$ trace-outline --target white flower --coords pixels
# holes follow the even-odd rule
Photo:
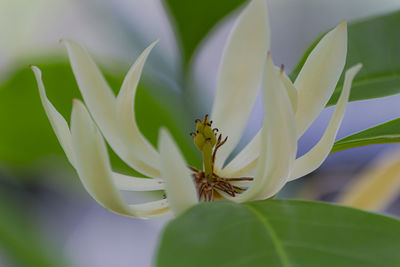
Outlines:
[[[344,86],[331,120],[322,138],[308,153],[296,159],[297,141],[324,108],[335,88],[345,64],[347,48],[347,27],[345,21],[325,35],[309,56],[293,85],[282,69],[275,67],[269,54],[270,41],[266,2],[262,0],[253,0],[242,12],[233,29],[225,49],[211,116],[221,133],[230,136],[226,143],[223,138],[216,139],[207,116],[204,121],[197,120],[195,139],[196,146],[203,152],[205,171],[188,168],[182,155],[166,129],[160,129],[157,151],[140,133],[135,120],[134,108],[136,88],[146,59],[155,43],[151,44],[138,58],[127,74],[116,99],[97,67],[85,50],[76,42],[69,40],[63,41],[67,48],[72,67],[88,111],[82,102],[74,100],[70,130],[67,123],[46,97],[39,68],[33,67],[39,87],[41,99],[52,126],[71,164],[75,167],[83,184],[92,197],[106,208],[118,214],[141,218],[153,217],[173,213],[178,214],[195,204],[200,200],[211,200],[215,198],[223,198],[238,202],[269,198],[275,195],[287,182],[308,174],[320,166],[331,149],[345,111],[353,78],[362,66],[357,65],[346,72]],[[264,109],[263,127],[250,143],[230,162],[225,165],[227,158],[239,141],[261,86],[263,91]],[[130,177],[112,172],[102,134],[113,149],[129,166],[153,179]],[[119,190],[142,191],[163,190],[168,198],[149,203],[129,205],[122,200]]]

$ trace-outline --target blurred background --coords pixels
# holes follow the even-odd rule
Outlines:
[[[183,54],[176,35],[175,23],[170,20],[167,5],[161,0],[0,0],[0,126],[0,266],[75,266],[79,267],[98,266],[150,266],[153,252],[156,248],[158,235],[165,221],[149,221],[126,218],[110,213],[98,205],[84,190],[75,172],[66,159],[41,106],[34,77],[28,66],[33,63],[41,68],[49,99],[69,121],[72,99],[80,97],[64,48],[58,41],[62,38],[72,38],[85,45],[104,72],[110,84],[117,92],[125,73],[142,50],[156,39],[160,40],[146,65],[145,73],[138,92],[137,106],[139,126],[152,143],[156,142],[159,125],[167,125],[176,137],[183,136],[180,144],[190,163],[198,163],[199,159],[188,136],[192,121],[210,111],[223,49],[230,30],[240,8],[230,13],[216,24],[197,48],[190,62]],[[289,0],[269,0],[269,9],[273,58],[276,65],[284,64],[286,73],[291,72],[308,46],[319,36],[345,19],[349,21],[400,10],[400,2],[396,0],[339,0],[335,1]],[[280,197],[335,201],[335,196],[375,158],[386,151],[400,149],[396,144],[355,148],[335,153],[314,173],[287,186]],[[350,103],[337,138],[339,138],[400,116],[400,95]],[[301,140],[299,154],[305,153],[319,140],[327,125],[333,109],[327,108]],[[250,119],[247,131],[238,147],[244,146],[262,125],[262,104],[260,98]],[[112,156],[113,167],[121,172],[132,173],[121,161]],[[394,203],[383,212],[393,215],[400,214],[400,207]],[[175,121],[184,121],[188,124],[181,129],[176,129]],[[165,115],[163,109],[180,105],[180,109],[172,109]],[[125,196],[136,200],[146,196]],[[182,96],[182,87],[186,93]]]

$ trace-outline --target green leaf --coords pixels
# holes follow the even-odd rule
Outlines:
[[[0,123],[2,127],[0,133],[0,163],[17,172],[29,171],[39,159],[53,155],[64,155],[42,107],[35,79],[31,70],[27,67],[18,71],[4,83],[0,87]],[[193,121],[187,118],[187,112],[180,92],[172,92],[163,87],[152,88],[145,82],[141,82],[137,91],[136,106],[136,117],[140,129],[153,145],[157,144],[158,129],[162,126],[166,126],[171,132],[177,141],[190,164],[199,165],[200,160],[189,134]],[[42,71],[48,97],[63,116],[69,121],[73,98],[81,98],[76,82],[69,64],[65,61],[57,61],[53,59],[37,65]],[[115,154],[111,152],[111,157],[114,168],[124,172],[135,174],[132,170],[123,163]],[[105,73],[105,75],[111,87],[117,92],[123,80],[123,75],[116,76]]]
[[[158,267],[169,266],[250,266],[254,267],[261,266],[363,266],[400,266],[400,221],[387,217],[350,208],[315,202],[284,200],[268,200],[246,203],[241,205],[228,202],[201,203],[169,223],[165,229],[160,244],[156,262]]]
[[[210,31],[220,20],[245,2],[247,0],[220,0],[218,1],[212,0],[192,1],[180,0],[164,0],[163,2],[170,14],[175,25],[175,31],[182,50],[183,51],[182,60],[185,66],[188,65],[196,49],[204,38]]]
[[[0,87],[0,123],[2,126],[0,133],[0,158],[3,164],[15,167],[15,169],[30,168],[24,164],[32,164],[37,160],[45,156],[63,153],[53,132],[48,121],[41,104],[35,79],[31,71],[26,63],[26,67],[18,71],[3,84]],[[79,97],[71,69],[64,63],[51,63],[49,64],[41,64],[44,79],[48,95],[56,107],[68,121],[72,104],[72,99]]]
[[[348,47],[347,60],[345,70],[354,65],[361,62],[363,67],[358,75],[354,79],[350,97],[350,101],[370,99],[388,96],[400,93],[400,36],[397,31],[400,27],[400,11],[386,15],[375,17],[348,24]],[[296,77],[309,54],[321,38],[320,36],[308,49],[291,75],[292,78]],[[327,105],[328,106],[336,104],[342,89],[343,76]]]
[[[30,212],[29,201],[22,203],[21,199],[18,199],[4,188],[0,187],[0,245],[1,251],[5,253],[8,258],[16,264],[15,266],[45,267],[60,266],[66,266],[65,260],[60,253],[54,250],[39,234],[39,227],[38,227],[32,223],[32,216],[27,216]]]
[[[365,130],[346,137],[340,140],[336,141],[330,153],[334,153],[339,151],[356,147],[378,144],[391,143],[396,143],[400,142],[400,118],[398,118],[387,122]]]

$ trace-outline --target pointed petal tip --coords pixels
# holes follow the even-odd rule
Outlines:
[[[338,30],[342,32],[342,31],[347,32],[347,22],[348,21],[344,20],[335,28]]]
[[[78,99],[74,98],[73,100],[72,98],[72,102],[73,106],[83,105],[82,101],[81,101]]]
[[[29,65],[29,68],[33,70],[32,71],[36,74],[37,74],[41,75],[41,71],[40,70],[37,66],[33,65]]]
[[[345,75],[346,76],[348,75],[353,76],[357,75],[357,74],[363,66],[362,63],[359,63],[355,65],[346,70]]]
[[[32,70],[35,77],[36,81],[38,85],[39,91],[44,93],[45,95],[45,91],[42,79],[42,74],[41,70],[37,67],[33,65],[29,65],[30,69]]]
[[[150,44],[146,49],[146,50],[150,50],[151,51],[160,41],[159,37],[158,39],[157,39]]]
[[[69,43],[73,42],[75,41],[69,38],[60,38],[59,40],[59,44],[66,45]]]
[[[162,139],[166,137],[166,136],[170,136],[170,134],[166,127],[160,127],[158,137],[158,144],[160,144],[161,140]]]
[[[354,65],[350,70],[352,69],[356,72],[358,72],[363,66],[363,64],[361,63],[357,63],[359,64]]]
[[[83,105],[80,100],[74,98],[73,100],[72,98],[72,106],[71,117],[71,121],[73,120],[72,118],[76,116],[78,115],[76,115],[78,111],[78,110],[82,109],[82,105]]]
[[[150,44],[146,49],[152,50],[156,44],[157,45],[160,41],[160,38],[158,38]]]
[[[335,37],[336,35],[336,38],[339,36],[347,35],[347,22],[348,21],[344,20],[340,23],[330,31],[330,32],[334,34]]]
[[[68,46],[74,45],[78,45],[81,46],[80,43],[72,39],[68,38],[61,38],[59,41],[59,43],[67,47],[68,49]]]

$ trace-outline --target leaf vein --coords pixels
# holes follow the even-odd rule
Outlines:
[[[264,226],[266,231],[269,235],[271,238],[273,244],[274,244],[275,248],[283,266],[291,267],[289,259],[284,250],[282,244],[272,226],[269,222],[267,218],[264,216],[256,209],[250,205],[246,204],[244,204],[261,222]]]

